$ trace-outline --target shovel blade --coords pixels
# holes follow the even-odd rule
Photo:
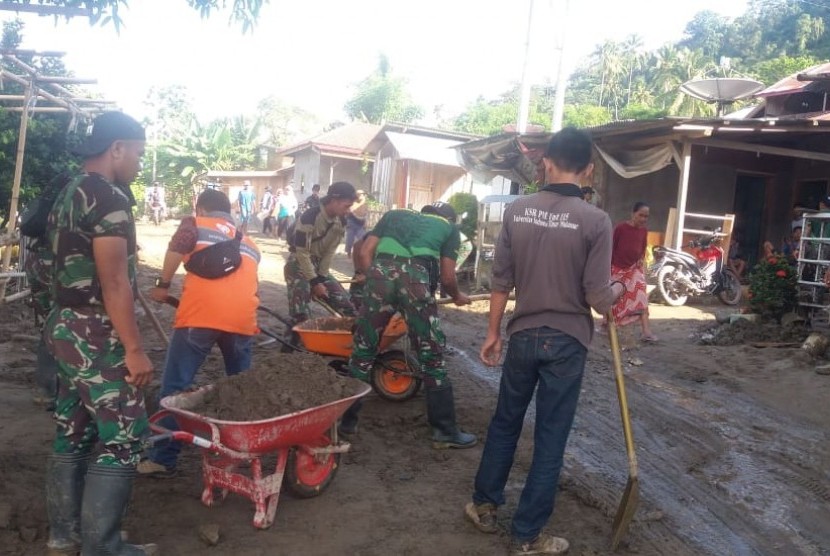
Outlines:
[[[611,549],[616,550],[622,538],[626,533],[633,518],[639,503],[639,479],[636,477],[629,477],[626,487],[612,525],[612,530]]]

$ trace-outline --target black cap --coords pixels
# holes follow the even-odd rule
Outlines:
[[[422,213],[436,215],[444,218],[450,222],[455,224],[457,217],[457,215],[454,209],[449,203],[438,201],[432,204],[424,206],[421,210]]]
[[[328,187],[324,200],[324,201],[331,200],[349,200],[353,201],[357,200],[357,195],[354,186],[347,182],[335,182]]]
[[[121,112],[112,111],[101,114],[93,120],[91,132],[86,136],[81,145],[72,150],[73,154],[87,158],[102,154],[117,140],[133,140],[146,141],[145,131],[140,123],[131,117]]]

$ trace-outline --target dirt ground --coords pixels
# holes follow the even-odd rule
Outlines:
[[[637,346],[635,331],[624,330],[625,373],[639,463],[642,503],[618,554],[661,555],[830,554],[830,438],[830,377],[815,372],[815,363],[798,348],[704,345],[698,342],[726,307],[707,303],[679,308],[652,305],[652,316],[659,343]],[[273,527],[263,532],[252,528],[253,507],[248,500],[231,494],[221,505],[209,508],[201,504],[200,452],[184,450],[177,479],[168,480],[138,479],[125,525],[132,540],[158,543],[166,555],[477,555],[506,553],[510,513],[515,507],[532,454],[532,407],[507,489],[507,505],[500,511],[501,534],[480,535],[462,518],[462,507],[469,499],[481,449],[436,452],[430,446],[422,393],[408,403],[389,403],[369,393],[358,435],[330,487],[320,497],[299,500],[283,494]],[[42,477],[53,431],[49,414],[32,401],[35,333],[30,312],[21,302],[0,308],[0,554],[42,554],[46,535]],[[555,513],[547,529],[571,540],[571,554],[590,556],[607,554],[612,521],[628,472],[607,339],[599,335],[592,346],[575,426],[570,439]],[[459,424],[483,438],[496,401],[499,373],[476,362],[486,322],[486,301],[467,308],[441,308],[449,347],[448,364],[454,381]],[[265,255],[260,271],[263,304],[284,312],[286,305],[282,273],[284,249],[273,240],[256,238]],[[144,264],[140,279],[145,289],[152,283],[174,223],[140,227]],[[165,348],[145,317],[140,319],[144,338],[160,374]],[[198,378],[202,384],[222,376],[221,356],[213,354]],[[219,544],[209,547],[199,538],[199,528],[207,525],[219,527]],[[172,320],[173,308],[155,305],[154,312],[167,327]],[[256,347],[255,360],[275,356],[275,344]],[[335,263],[345,278],[351,270],[345,255],[338,254]],[[282,330],[278,321],[266,316],[260,326]]]

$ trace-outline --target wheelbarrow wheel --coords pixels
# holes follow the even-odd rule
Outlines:
[[[329,485],[334,478],[339,467],[340,454],[328,454],[317,458],[304,450],[296,448],[292,448],[289,453],[285,472],[284,485],[292,495],[298,498],[312,498],[321,494]]]
[[[417,369],[417,363],[407,361],[405,353],[399,350],[392,350],[380,354],[375,363],[370,377],[373,388],[379,396],[389,401],[400,402],[408,400],[416,395],[421,386],[421,379],[415,376],[413,372]]]

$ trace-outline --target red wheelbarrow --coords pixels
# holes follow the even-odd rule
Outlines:
[[[336,422],[355,401],[370,391],[369,385],[361,384],[359,392],[355,395],[319,406],[285,415],[263,420],[239,422],[214,419],[195,413],[191,409],[199,404],[212,386],[163,398],[160,402],[162,409],[150,417],[151,427],[156,434],[146,441],[150,445],[165,440],[181,441],[202,448],[202,471],[204,488],[201,499],[206,506],[214,505],[217,490],[221,501],[229,491],[248,497],[255,503],[254,527],[264,529],[272,525],[276,511],[280,492],[283,485],[294,495],[301,498],[309,498],[321,494],[332,481],[338,468],[340,455],[349,450],[350,444],[337,439]],[[263,474],[262,457],[277,454],[275,471],[271,474]],[[181,430],[171,432],[156,423],[166,417],[173,417]],[[243,463],[250,463],[250,474],[244,474],[236,469]]]

